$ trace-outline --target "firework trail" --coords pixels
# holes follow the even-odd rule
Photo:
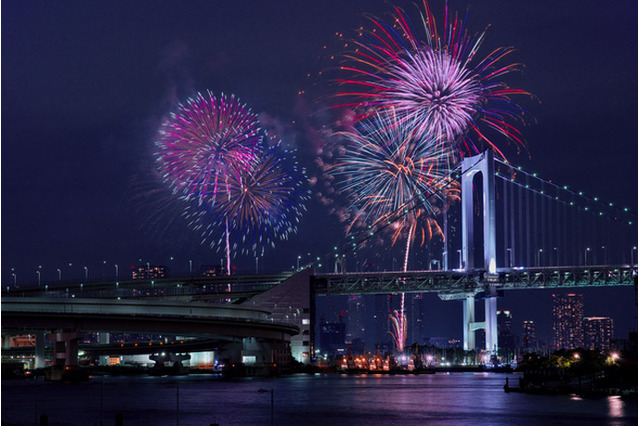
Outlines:
[[[407,235],[403,271],[407,270],[409,249],[419,232],[421,236],[421,245],[432,232],[432,227],[437,224],[433,217],[438,212],[437,201],[442,201],[450,184],[448,164],[451,153],[449,146],[426,134],[420,133],[400,122],[395,114],[382,111],[359,122],[354,131],[342,133],[347,141],[344,152],[339,156],[338,161],[328,172],[336,177],[337,184],[349,199],[349,208],[354,214],[351,227],[357,220],[374,225],[392,222],[394,231],[392,240],[394,244],[401,235]],[[404,293],[402,293],[400,313],[394,318],[398,350],[403,351],[406,332],[406,319],[404,315]]]
[[[220,201],[214,204],[190,209],[187,215],[193,228],[200,232],[203,241],[213,247],[220,243],[219,239],[221,235],[233,237],[233,250],[246,254],[262,255],[266,246],[274,247],[276,241],[284,240],[296,232],[299,219],[306,209],[304,204],[309,198],[309,192],[303,187],[306,180],[305,173],[294,160],[293,153],[284,149],[280,142],[270,146],[267,138],[261,138],[263,149],[250,168],[241,170],[238,176],[229,179],[224,194],[219,195]],[[228,225],[228,232],[224,232]]]
[[[259,124],[256,116],[234,96],[228,97],[223,95],[218,100],[210,91],[204,95],[200,93],[181,104],[177,108],[161,126],[156,146],[155,154],[157,167],[167,185],[180,197],[189,201],[195,201],[200,205],[213,205],[221,199],[221,192],[228,194],[228,184],[249,168],[255,159],[257,149]],[[230,273],[230,248],[227,244],[227,272]]]
[[[355,49],[344,54],[344,65],[340,67],[341,72],[350,75],[336,80],[347,89],[339,95],[352,101],[335,106],[354,106],[358,112],[357,120],[370,115],[372,110],[393,108],[404,124],[438,139],[444,143],[456,143],[460,153],[479,153],[483,147],[488,145],[504,158],[502,153],[489,137],[484,129],[490,129],[515,142],[517,147],[523,146],[519,131],[512,123],[522,122],[523,110],[511,99],[513,95],[530,94],[522,90],[509,88],[499,77],[522,69],[521,63],[501,64],[514,49],[510,47],[498,47],[485,57],[477,59],[486,31],[471,35],[465,27],[467,17],[450,16],[445,2],[444,31],[440,36],[428,4],[424,1],[424,11],[420,13],[420,23],[416,26],[402,9],[395,7],[391,23],[372,16],[368,17],[373,27],[368,31],[362,28],[354,41]]]

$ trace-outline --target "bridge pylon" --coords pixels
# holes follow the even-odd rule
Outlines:
[[[496,219],[495,196],[495,169],[493,151],[488,150],[480,154],[462,159],[461,191],[462,223],[462,254],[463,268],[467,271],[474,269],[483,269],[490,274],[494,274],[496,270]],[[485,328],[485,347],[487,354],[493,354],[497,349],[498,343],[497,320],[496,312],[497,306],[495,291],[487,293],[485,300],[485,319],[483,323],[475,322],[474,296],[467,296],[463,301],[463,326],[464,346],[465,350],[475,349],[475,330]],[[483,265],[475,265],[474,214],[474,200],[473,181],[476,173],[480,173],[482,177],[482,193],[483,253]]]

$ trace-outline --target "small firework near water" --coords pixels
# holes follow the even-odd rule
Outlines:
[[[502,64],[503,60],[515,50],[510,47],[498,47],[482,58],[478,57],[487,30],[471,35],[466,28],[467,14],[462,18],[450,15],[445,2],[444,31],[440,35],[428,4],[424,1],[424,10],[420,12],[420,20],[414,24],[405,11],[397,7],[388,21],[370,15],[371,30],[361,29],[352,44],[357,47],[343,55],[343,64],[339,70],[349,76],[337,79],[345,90],[337,95],[349,100],[336,106],[350,106],[358,111],[357,119],[370,115],[372,110],[393,108],[403,123],[446,143],[455,143],[462,154],[475,154],[488,146],[504,157],[487,128],[522,146],[520,132],[515,125],[523,122],[523,109],[511,99],[515,95],[530,95],[523,90],[510,88],[499,78],[522,68],[518,63]]]
[[[256,115],[233,95],[229,97],[223,94],[218,100],[210,91],[205,94],[198,93],[177,108],[161,126],[155,152],[157,166],[165,181],[171,188],[173,192],[189,199],[194,199],[201,204],[205,202],[214,203],[218,198],[220,188],[228,184],[230,180],[249,168],[257,152],[259,124]]]
[[[295,162],[294,153],[283,148],[280,142],[270,146],[267,137],[261,139],[262,149],[249,169],[242,169],[238,175],[229,179],[225,193],[219,196],[219,201],[212,205],[193,206],[188,214],[190,222],[194,228],[200,232],[204,243],[208,243],[212,247],[221,247],[227,224],[233,251],[245,254],[263,254],[266,247],[273,247],[277,241],[285,240],[292,234],[296,233],[299,220],[306,209],[304,204],[309,198],[309,192],[305,187],[306,176],[303,169]]]

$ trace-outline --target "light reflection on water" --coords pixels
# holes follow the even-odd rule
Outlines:
[[[518,375],[493,374],[453,373],[415,376],[361,375],[306,375],[268,379],[242,379],[226,380],[212,376],[154,377],[116,377],[96,378],[90,382],[71,385],[39,381],[37,390],[39,414],[46,413],[51,424],[85,425],[90,424],[114,424],[116,413],[122,413],[126,424],[175,424],[178,418],[181,425],[249,425],[270,423],[270,392],[258,392],[259,389],[274,389],[274,424],[296,424],[315,425],[338,424],[363,425],[410,425],[415,424],[446,425],[544,425],[552,424],[603,425],[637,424],[637,401],[627,401],[618,397],[602,398],[572,398],[568,396],[548,396],[505,393],[502,388],[508,376],[511,383],[517,383]],[[35,423],[35,386],[33,381],[2,381],[2,423]],[[179,412],[176,399],[179,392]]]

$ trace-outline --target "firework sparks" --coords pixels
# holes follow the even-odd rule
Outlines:
[[[265,246],[274,246],[276,241],[284,240],[297,231],[297,224],[305,209],[304,202],[308,200],[309,192],[302,186],[306,179],[304,172],[293,159],[293,153],[285,149],[278,143],[272,146],[266,146],[250,168],[242,170],[239,175],[229,180],[223,193],[218,194],[220,200],[212,205],[204,208],[193,209],[189,215],[193,227],[200,231],[204,242],[208,242],[213,247],[220,243],[219,238],[228,234],[222,231],[228,223],[229,233],[234,240],[233,250],[243,253],[263,254]],[[265,146],[267,143],[266,139],[262,139]]]
[[[199,93],[184,104],[180,104],[175,112],[162,124],[156,144],[156,161],[158,169],[165,181],[175,194],[190,202],[197,200],[198,205],[213,204],[218,201],[220,188],[225,186],[224,191],[228,194],[228,183],[250,167],[255,158],[258,139],[259,124],[256,116],[233,95],[229,98],[224,95],[218,100],[210,91],[204,95]],[[227,242],[227,273],[230,274],[230,247]],[[225,218],[225,225],[228,240],[228,223]]]
[[[392,24],[370,16],[373,29],[367,32],[363,29],[353,44],[357,47],[352,51],[344,54],[345,64],[340,69],[352,76],[337,80],[348,89],[338,95],[353,99],[352,103],[338,105],[355,107],[360,111],[359,118],[367,117],[372,110],[393,108],[404,124],[447,143],[457,143],[460,151],[472,153],[480,152],[481,148],[487,145],[505,158],[484,129],[491,129],[521,146],[520,132],[511,122],[522,121],[523,110],[511,99],[513,95],[529,94],[521,89],[511,89],[499,78],[520,69],[522,65],[515,63],[502,65],[502,60],[515,50],[510,47],[499,47],[480,60],[476,59],[486,31],[471,35],[465,27],[466,14],[462,20],[456,15],[452,18],[445,9],[444,35],[439,37],[433,16],[426,1],[420,21],[424,36],[419,36],[410,18],[403,10],[396,8]]]
[[[180,104],[177,109],[161,127],[156,145],[156,160],[158,168],[164,179],[174,192],[191,199],[197,199],[200,204],[208,200],[211,204],[217,200],[219,187],[227,183],[230,179],[249,167],[255,157],[258,139],[259,124],[255,115],[234,96],[228,97],[223,94],[219,100],[210,91],[204,95],[199,93],[184,104]]]
[[[437,201],[441,201],[452,192],[448,189],[452,182],[448,175],[451,152],[448,144],[438,143],[437,139],[402,124],[391,110],[391,113],[379,113],[360,122],[354,131],[343,133],[348,142],[336,165],[329,170],[350,201],[349,209],[355,212],[352,224],[357,220],[375,225],[393,222],[393,244],[402,235],[407,235],[403,270],[407,270],[409,249],[417,234],[417,229],[421,230],[423,244],[427,233],[431,234],[434,223],[433,216],[438,212]],[[404,313],[404,293],[402,293],[400,313],[396,316],[394,324],[397,347],[402,352],[406,335],[406,319]]]
[[[405,345],[407,334],[407,320],[405,314],[394,310],[392,315],[389,315],[392,325],[393,331],[388,331],[388,333],[392,335],[397,348],[399,352],[403,352]]]

